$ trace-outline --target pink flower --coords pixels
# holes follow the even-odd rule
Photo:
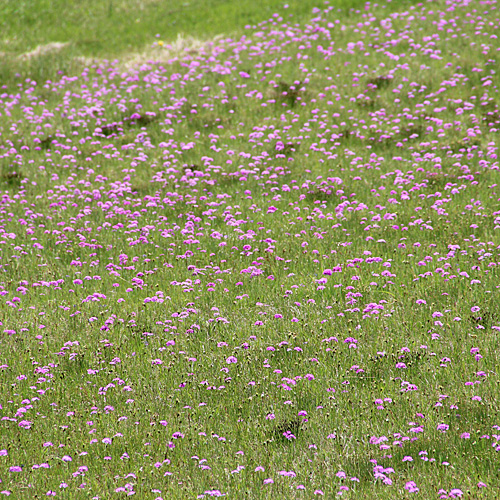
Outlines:
[[[409,491],[411,493],[416,493],[420,490],[419,489],[414,481],[408,481],[405,485],[405,489]]]

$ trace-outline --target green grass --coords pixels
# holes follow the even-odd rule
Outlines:
[[[248,27],[255,27],[279,11],[288,22],[299,23],[309,19],[313,8],[318,6],[312,0],[288,2],[286,11],[281,8],[286,4],[280,0],[243,0],[236,2],[229,0],[207,0],[179,2],[170,0],[91,0],[84,2],[57,0],[3,1],[0,5],[0,82],[12,86],[27,78],[40,82],[79,71],[94,58],[112,59],[143,51],[160,40],[166,43],[174,41],[180,36],[187,36],[202,40],[207,40],[217,35],[238,36]],[[329,4],[338,8],[347,16],[364,5],[363,0],[335,0]],[[51,43],[67,44],[59,50],[53,50],[27,60],[22,59],[22,55]],[[406,5],[408,0],[401,0],[398,5]]]
[[[70,12],[55,24],[58,4],[2,3],[3,68],[0,101],[0,443],[0,488],[16,498],[39,498],[54,491],[57,498],[120,498],[134,490],[136,498],[186,499],[218,490],[230,498],[286,499],[333,498],[347,485],[341,499],[435,499],[458,487],[470,498],[498,498],[499,467],[496,446],[499,421],[499,260],[498,127],[498,61],[492,39],[475,34],[479,17],[499,17],[487,4],[476,4],[439,15],[449,5],[439,1],[420,5],[400,1],[367,10],[311,14],[312,3],[241,3],[219,2],[173,6],[164,2],[110,3],[60,4]],[[212,59],[195,50],[187,61],[159,47],[149,50],[157,32],[166,45],[180,33],[203,39],[225,32]],[[64,50],[23,62],[16,56],[50,41],[71,42]],[[244,31],[276,12],[283,17],[273,35],[267,23]],[[390,472],[391,486],[376,478],[373,460]],[[441,17],[453,17],[460,31],[437,30]],[[129,52],[145,53],[140,67],[130,67]],[[94,65],[77,61],[77,56],[96,57]],[[329,46],[337,53],[326,61],[323,53]],[[404,487],[415,480],[419,494]],[[442,51],[431,58],[428,49]]]
[[[299,22],[310,17],[312,9],[318,5],[311,1],[290,1],[288,10],[281,9],[285,3],[280,0],[244,0],[237,2],[225,0],[208,0],[179,2],[170,0],[163,1],[147,0],[90,0],[86,2],[38,0],[32,1],[3,2],[0,8],[1,17],[0,28],[2,35],[0,42],[0,51],[22,54],[48,42],[69,42],[77,54],[110,58],[127,52],[140,50],[155,41],[155,34],[160,34],[162,40],[173,40],[180,34],[187,34],[199,38],[205,38],[217,35],[237,33],[248,25],[255,25],[266,20],[279,11]],[[364,5],[361,0],[349,1],[337,0],[331,3],[346,10]]]

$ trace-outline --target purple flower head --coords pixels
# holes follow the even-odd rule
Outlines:
[[[419,489],[414,481],[408,481],[405,485],[405,489],[409,491],[411,493],[416,493],[420,490]]]

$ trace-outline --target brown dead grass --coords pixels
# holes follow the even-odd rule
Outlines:
[[[36,48],[31,51],[24,53],[17,57],[22,60],[27,60],[40,57],[40,56],[44,56],[54,52],[58,52],[69,45],[69,42],[51,42],[46,44],[37,46]]]
[[[201,40],[194,37],[179,35],[175,41],[161,45],[156,44],[152,47],[149,47],[143,51],[130,54],[122,58],[120,65],[123,70],[129,70],[137,67],[143,64],[154,63],[167,64],[176,59],[182,59],[189,56],[193,56],[211,53],[213,46],[223,38],[221,34],[208,40]]]

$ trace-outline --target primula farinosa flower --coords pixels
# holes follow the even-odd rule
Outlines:
[[[20,466],[11,466],[9,469],[10,472],[22,472],[22,467]]]
[[[480,307],[478,306],[474,306],[472,307],[471,308],[471,312],[475,313],[480,311]]]
[[[275,481],[271,478],[269,478],[264,480],[263,479],[263,484],[267,485],[268,484],[273,484],[274,482]]]
[[[465,432],[460,435],[461,440],[462,439],[470,439],[470,433]]]
[[[61,458],[62,461],[67,462],[71,462],[72,460],[71,456],[65,455]]]
[[[449,425],[442,423],[441,423],[437,425],[437,430],[442,432],[446,432],[449,428]]]
[[[231,356],[227,358],[226,361],[227,364],[234,364],[238,362],[236,361],[238,361],[236,357],[232,356]]]
[[[219,497],[224,496],[226,495],[219,490],[207,490],[203,493],[206,495],[213,497]]]
[[[278,471],[278,475],[289,477],[296,477],[296,473],[293,471]]]
[[[419,489],[414,481],[408,481],[405,485],[405,489],[409,491],[411,493],[416,493],[420,490]]]

